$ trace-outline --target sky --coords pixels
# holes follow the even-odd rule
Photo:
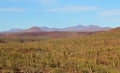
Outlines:
[[[54,27],[59,28],[63,28],[71,26],[75,26],[76,25],[81,24],[86,26],[91,24],[98,25],[102,27],[116,27],[120,26],[120,0],[0,0],[0,31],[8,30],[12,28],[20,28],[25,29],[33,26],[44,27],[50,27],[50,28]]]

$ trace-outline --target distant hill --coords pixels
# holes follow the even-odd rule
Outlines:
[[[28,29],[21,31],[22,32],[41,32],[45,31],[40,28],[35,26],[33,27],[32,27]]]
[[[65,31],[69,32],[67,31],[72,32],[90,32],[103,31],[111,29],[110,27],[102,27],[95,25],[91,25],[85,26],[81,25],[77,25],[75,26],[64,28],[55,28],[43,27],[39,27],[35,26],[27,29],[22,30],[24,29],[17,28],[11,29],[8,31],[6,32],[45,32],[58,31]]]
[[[78,26],[69,27],[64,29],[64,31],[79,31],[86,32],[90,32],[103,31],[111,29],[110,27],[102,27],[95,25],[90,25],[86,26],[80,25],[76,25]]]

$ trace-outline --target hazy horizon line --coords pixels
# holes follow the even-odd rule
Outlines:
[[[111,28],[115,28],[120,27],[120,26],[113,27],[111,26],[102,26],[94,24],[85,25],[81,24],[77,24],[77,25],[68,26],[64,27],[57,27],[53,26],[55,27],[45,26],[36,25],[25,27],[26,28],[16,27],[10,27],[9,29],[1,30],[0,31],[1,32],[8,31],[14,29],[19,29],[23,30],[28,29],[34,27],[45,28],[49,28],[53,29],[51,28],[59,29],[63,29],[71,27],[80,26],[85,26],[83,27],[92,26],[96,26],[104,28],[106,27]]]

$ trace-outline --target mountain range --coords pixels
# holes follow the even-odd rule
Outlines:
[[[70,32],[68,31],[73,32],[92,32],[103,31],[111,29],[110,27],[101,27],[97,25],[90,25],[86,26],[82,25],[75,25],[77,26],[73,26],[65,28],[54,28],[44,27],[40,27],[34,26],[30,28],[26,29],[15,28],[11,29],[8,31],[6,32],[45,32],[58,31],[63,31]]]

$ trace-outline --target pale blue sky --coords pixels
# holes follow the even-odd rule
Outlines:
[[[70,26],[79,25],[77,24],[87,25],[92,24],[101,26],[105,27],[103,26],[115,27],[120,26],[120,0],[0,0],[0,31],[9,30],[7,29],[16,28],[24,28],[22,29],[28,28],[33,26],[37,26],[41,27],[45,26],[46,27],[53,27],[62,28]]]

